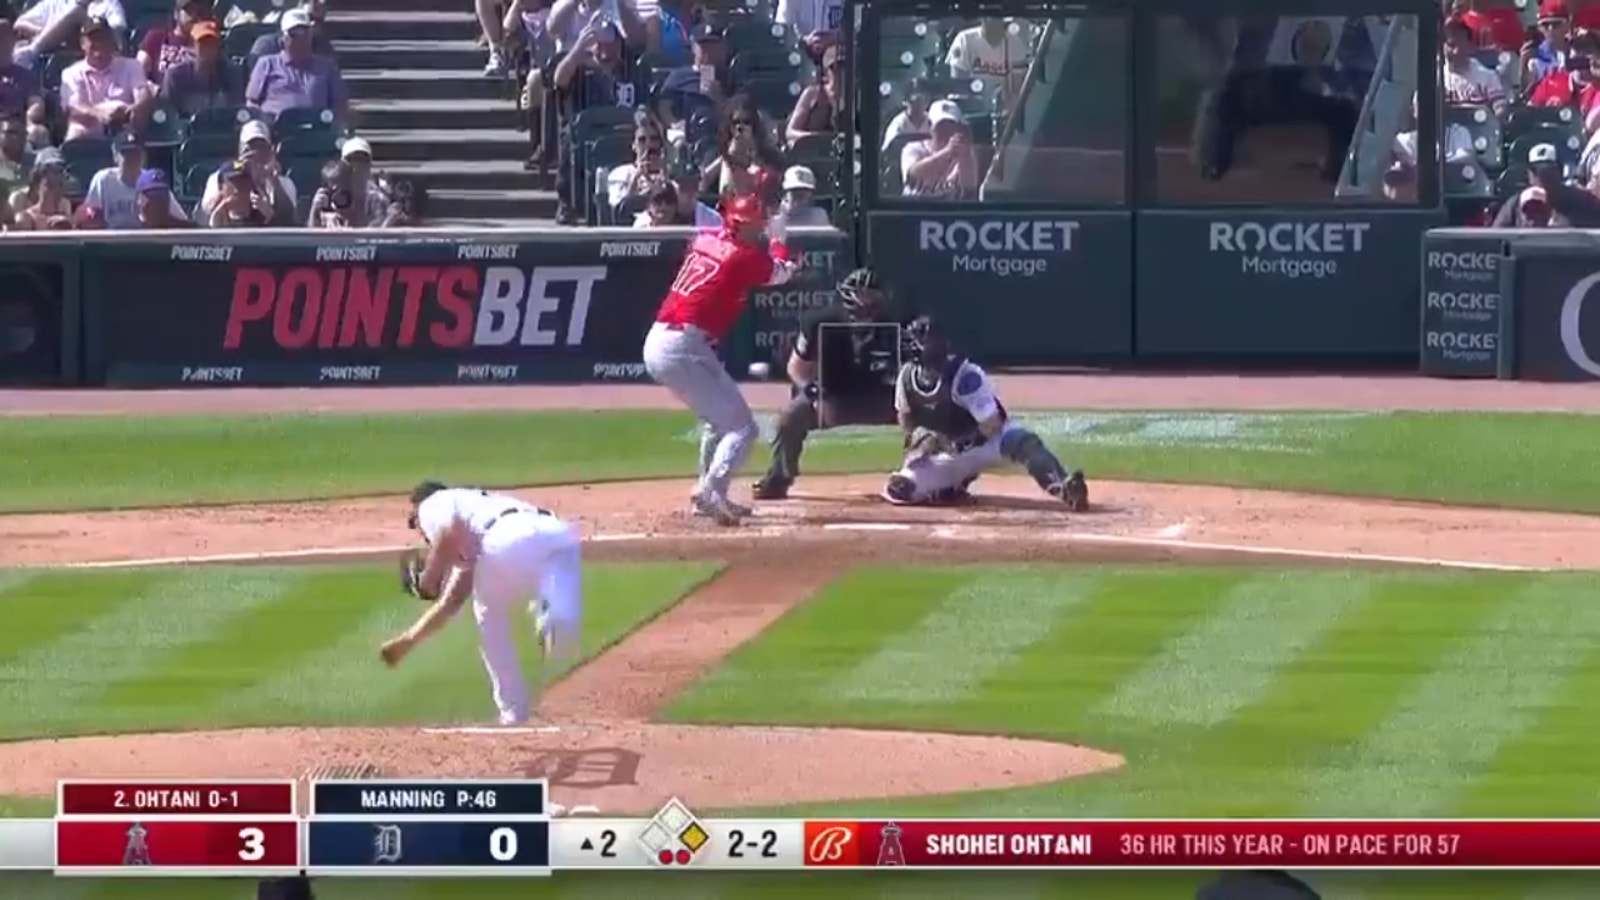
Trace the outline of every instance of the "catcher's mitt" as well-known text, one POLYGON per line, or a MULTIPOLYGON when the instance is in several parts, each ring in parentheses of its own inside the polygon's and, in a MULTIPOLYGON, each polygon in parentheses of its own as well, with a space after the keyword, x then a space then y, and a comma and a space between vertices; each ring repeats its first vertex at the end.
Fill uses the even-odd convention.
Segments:
POLYGON ((954 444, 943 435, 931 429, 918 427, 907 436, 905 450, 908 458, 925 458, 941 452, 951 452, 954 448, 954 444))
POLYGON ((402 589, 412 596, 425 601, 431 602, 437 598, 431 596, 424 590, 421 579, 426 563, 426 555, 421 549, 413 548, 403 552, 400 558, 400 579, 402 589))

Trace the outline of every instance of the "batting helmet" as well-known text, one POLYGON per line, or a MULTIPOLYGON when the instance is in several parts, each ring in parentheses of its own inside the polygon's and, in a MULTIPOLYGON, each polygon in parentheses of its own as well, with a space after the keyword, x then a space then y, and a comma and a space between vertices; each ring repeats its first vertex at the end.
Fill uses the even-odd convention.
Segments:
POLYGON ((746 194, 733 197, 726 202, 723 212, 724 221, 730 226, 751 223, 763 223, 766 219, 766 211, 761 201, 756 195, 746 194))
POLYGON ((849 272, 837 285, 837 291, 840 302, 847 314, 852 318, 871 318, 875 313, 882 299, 883 287, 879 275, 869 267, 862 267, 849 272))

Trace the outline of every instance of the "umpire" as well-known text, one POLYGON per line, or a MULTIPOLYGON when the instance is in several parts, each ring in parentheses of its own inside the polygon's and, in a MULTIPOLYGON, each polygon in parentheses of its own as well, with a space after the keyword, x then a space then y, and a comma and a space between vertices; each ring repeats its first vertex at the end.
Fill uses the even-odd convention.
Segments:
POLYGON ((899 323, 887 313, 881 278, 872 268, 859 268, 849 273, 837 286, 837 303, 808 313, 801 320, 785 369, 793 387, 793 397, 777 422, 772 459, 766 475, 754 485, 753 496, 758 500, 783 500, 800 471, 799 462, 807 435, 812 431, 846 425, 892 425, 897 422, 893 404, 893 383, 898 371, 899 323))

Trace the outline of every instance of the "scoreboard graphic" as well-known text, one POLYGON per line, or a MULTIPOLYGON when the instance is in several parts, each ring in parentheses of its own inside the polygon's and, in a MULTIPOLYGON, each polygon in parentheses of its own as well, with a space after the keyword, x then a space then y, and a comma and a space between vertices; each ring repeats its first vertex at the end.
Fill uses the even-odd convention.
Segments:
POLYGON ((796 820, 703 818, 679 799, 669 799, 648 818, 552 817, 544 780, 314 780, 305 799, 291 779, 240 781, 69 781, 60 783, 54 819, 0 819, 0 871, 44 870, 63 876, 262 877, 359 875, 365 877, 543 877, 560 870, 628 869, 653 870, 1156 869, 1203 870, 1233 869, 1378 870, 1417 869, 1600 869, 1600 820, 796 820))

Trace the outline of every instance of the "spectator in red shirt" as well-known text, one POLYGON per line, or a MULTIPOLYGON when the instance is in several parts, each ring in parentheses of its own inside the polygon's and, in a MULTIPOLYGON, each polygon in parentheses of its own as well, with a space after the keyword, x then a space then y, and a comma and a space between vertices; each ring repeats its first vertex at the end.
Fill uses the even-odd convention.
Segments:
POLYGON ((152 28, 143 37, 136 57, 144 68, 148 79, 159 84, 166 70, 177 63, 194 56, 191 26, 200 21, 216 19, 212 0, 177 0, 172 20, 164 25, 152 28))
POLYGON ((1459 17, 1472 31, 1477 45, 1484 48, 1495 48, 1513 53, 1517 53, 1526 39, 1526 31, 1520 11, 1512 0, 1468 0, 1467 8, 1459 13, 1459 17))
POLYGON ((1600 99, 1600 36, 1584 33, 1574 38, 1564 67, 1551 73, 1537 83, 1529 94, 1528 105, 1558 107, 1576 107, 1585 118, 1595 106, 1596 99, 1600 99))

